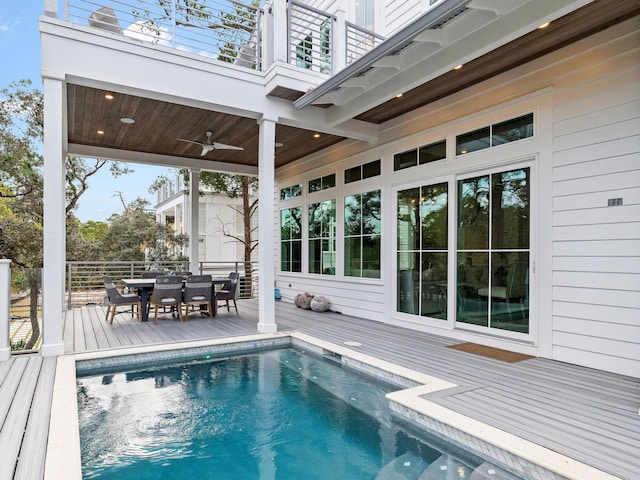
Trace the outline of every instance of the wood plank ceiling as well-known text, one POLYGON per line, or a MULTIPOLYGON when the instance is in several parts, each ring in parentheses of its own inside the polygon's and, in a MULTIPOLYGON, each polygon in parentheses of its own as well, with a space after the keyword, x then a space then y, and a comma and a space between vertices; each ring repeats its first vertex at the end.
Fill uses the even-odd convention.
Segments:
MULTIPOLYGON (((196 158, 240 165, 258 166, 258 127, 256 120, 209 110, 72 84, 67 85, 68 143, 188 158, 196 158), (212 141, 242 147, 244 151, 216 150, 201 157, 201 148, 197 145, 177 140, 181 139, 205 142, 207 129, 213 132, 212 141), (135 123, 122 123, 121 118, 133 118, 135 123), (113 100, 106 99, 105 94, 113 94, 113 100)), ((357 116, 359 120, 380 124, 495 75, 502 73, 629 18, 640 14, 640 3, 636 0, 597 0, 553 22, 549 28, 532 32, 513 41, 466 64, 463 70, 450 72, 405 93, 400 102, 396 100, 387 101, 357 116)), ((343 140, 340 136, 322 134, 317 139, 312 135, 317 132, 277 124, 275 141, 284 145, 276 150, 276 168, 311 154, 343 140)), ((287 100, 292 101, 303 94, 294 95, 287 91, 287 100)))

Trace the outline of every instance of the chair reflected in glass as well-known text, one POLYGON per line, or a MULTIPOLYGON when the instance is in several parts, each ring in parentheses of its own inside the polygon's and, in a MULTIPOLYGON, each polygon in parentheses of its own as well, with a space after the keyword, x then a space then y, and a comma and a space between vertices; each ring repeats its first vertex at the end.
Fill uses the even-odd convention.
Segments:
POLYGON ((162 275, 157 277, 149 301, 150 308, 154 308, 154 323, 157 323, 158 307, 175 307, 179 314, 180 321, 183 321, 182 310, 181 306, 182 302, 182 277, 174 275, 162 275))
POLYGON ((141 305, 141 296, 134 294, 121 294, 113 283, 111 276, 104 276, 104 282, 107 295, 107 304, 106 319, 112 324, 116 313, 124 313, 124 311, 118 312, 116 311, 117 307, 122 306, 131 307, 131 313, 134 317, 134 311, 133 307, 136 306, 138 316, 140 319, 141 305))
POLYGON ((203 314, 206 313, 209 317, 213 317, 212 310, 212 300, 213 296, 212 275, 192 275, 186 278, 183 299, 183 303, 185 306, 184 321, 186 322, 190 313, 195 312, 197 307, 198 311, 203 314))
MULTIPOLYGON (((233 301, 234 306, 237 314, 238 314, 236 299, 237 288, 239 276, 238 272, 231 272, 228 277, 227 281, 223 284, 222 288, 215 293, 215 298, 216 304, 220 299, 225 301, 228 312, 230 312, 230 308, 229 301, 233 301)), ((217 304, 218 309, 220 304, 217 304)))

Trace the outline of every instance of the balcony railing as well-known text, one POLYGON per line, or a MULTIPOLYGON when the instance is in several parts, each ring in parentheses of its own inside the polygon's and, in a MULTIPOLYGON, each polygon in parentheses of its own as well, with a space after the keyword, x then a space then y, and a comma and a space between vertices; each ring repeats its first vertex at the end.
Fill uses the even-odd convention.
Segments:
POLYGON ((141 42, 174 48, 251 69, 264 70, 268 67, 263 59, 274 57, 270 53, 275 52, 275 43, 286 42, 287 62, 303 69, 330 75, 336 70, 356 60, 383 41, 383 37, 346 21, 343 14, 322 11, 295 0, 286 3, 287 12, 286 39, 282 28, 272 33, 271 44, 263 44, 263 35, 267 26, 273 24, 273 17, 260 8, 235 0, 64 0, 64 19, 73 23, 85 25, 141 42))
POLYGON ((208 0, 204 1, 168 0, 131 0, 127 2, 112 0, 66 0, 65 5, 65 20, 75 23, 84 24, 143 42, 171 47, 251 68, 259 68, 261 49, 260 41, 263 10, 247 4, 232 0, 208 0))

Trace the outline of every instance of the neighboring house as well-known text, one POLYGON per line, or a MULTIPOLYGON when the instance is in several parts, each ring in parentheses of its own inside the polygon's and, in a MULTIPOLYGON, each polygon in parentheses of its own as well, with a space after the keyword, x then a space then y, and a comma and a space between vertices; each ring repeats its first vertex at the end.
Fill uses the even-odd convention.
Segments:
MULTIPOLYGON (((196 179, 200 168, 260 176, 260 292, 270 292, 275 283, 286 301, 305 291, 327 296, 333 310, 432 333, 634 376, 640 372, 640 127, 640 4, 635 0, 458 0, 314 1, 306 11, 298 3, 274 0, 254 14, 255 23, 237 27, 239 51, 223 61, 206 36, 194 46, 195 25, 172 37, 168 19, 145 38, 130 33, 140 21, 122 6, 103 23, 89 22, 70 0, 67 20, 58 19, 57 1, 45 0, 46 16, 41 17, 45 106, 45 291, 51 313, 45 319, 43 354, 61 354, 62 338, 57 338, 64 260, 59 248, 64 228, 64 206, 57 197, 64 185, 61 153, 188 167, 196 179), (205 130, 213 131, 213 141, 245 150, 203 148, 177 139, 206 142, 205 130), (55 327, 47 339, 47 321, 55 327)), ((260 295, 260 331, 275 331, 273 295, 260 295)))
MULTIPOLYGON (((230 198, 226 194, 216 193, 200 186, 198 215, 199 214, 198 228, 199 234, 197 240, 199 251, 198 259, 202 262, 222 262, 227 263, 244 261, 244 246, 238 239, 244 238, 244 217, 242 213, 242 197, 230 198)), ((179 175, 169 181, 157 191, 157 203, 154 208, 157 221, 168 225, 178 234, 189 234, 190 229, 189 194, 179 175)), ((174 252, 174 254, 189 257, 192 243, 191 238, 181 251, 174 252)), ((253 230, 252 235, 252 241, 257 241, 257 230, 253 230)), ((254 229, 257 223, 257 216, 251 219, 254 229)), ((251 195, 251 200, 255 199, 255 195, 251 195)))

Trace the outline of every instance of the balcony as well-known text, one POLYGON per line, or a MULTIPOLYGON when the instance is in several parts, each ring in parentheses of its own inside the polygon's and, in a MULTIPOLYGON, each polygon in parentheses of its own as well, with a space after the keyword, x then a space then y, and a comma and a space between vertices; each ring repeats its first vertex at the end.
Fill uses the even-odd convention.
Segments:
MULTIPOLYGON (((275 61, 280 61, 302 70, 329 76, 358 59, 384 40, 382 36, 346 21, 344 12, 338 10, 329 12, 316 9, 297 1, 283 2, 275 0, 257 8, 254 2, 246 3, 229 0, 190 1, 178 0, 143 0, 124 2, 113 0, 65 0, 62 18, 66 21, 123 36, 133 42, 168 47, 254 70, 267 71, 275 61), (276 15, 276 9, 286 9, 285 15, 276 15), (279 27, 280 18, 287 24, 285 29, 279 27)), ((55 7, 49 7, 49 16, 58 16, 55 7)))

